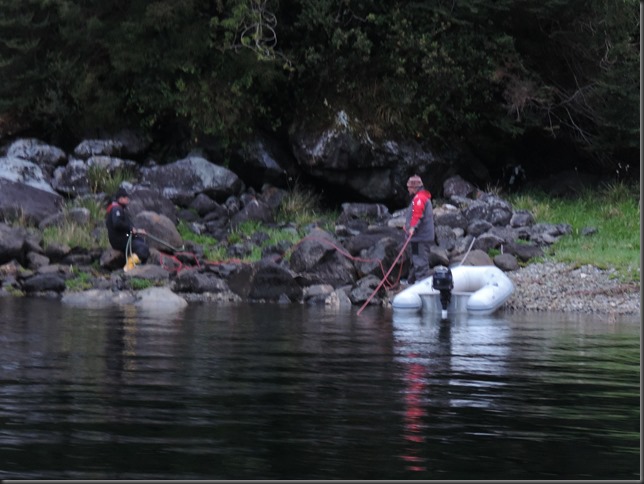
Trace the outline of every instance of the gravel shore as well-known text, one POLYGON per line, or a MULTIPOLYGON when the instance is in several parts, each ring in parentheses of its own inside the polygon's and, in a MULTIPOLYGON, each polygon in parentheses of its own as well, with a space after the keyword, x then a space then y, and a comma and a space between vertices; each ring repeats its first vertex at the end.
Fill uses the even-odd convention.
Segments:
POLYGON ((625 314, 640 314, 641 293, 639 282, 624 283, 619 281, 614 270, 602 270, 590 265, 578 267, 562 263, 537 263, 506 273, 515 284, 515 292, 505 304, 504 309, 523 311, 555 311, 591 313, 612 315, 625 314))

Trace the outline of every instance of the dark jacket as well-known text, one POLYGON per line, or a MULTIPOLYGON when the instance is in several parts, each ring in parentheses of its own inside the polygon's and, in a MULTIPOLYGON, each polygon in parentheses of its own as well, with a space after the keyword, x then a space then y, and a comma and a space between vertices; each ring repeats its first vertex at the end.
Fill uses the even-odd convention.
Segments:
POLYGON ((429 241, 433 242, 435 238, 435 234, 433 212, 430 192, 424 189, 420 189, 414 196, 407 212, 405 228, 408 231, 411 227, 415 228, 414 234, 411 239, 412 242, 419 241, 429 241))
POLYGON ((112 202, 107 208, 106 212, 105 221, 107 229, 109 241, 113 249, 125 252, 129 234, 132 229, 132 225, 127 208, 116 202, 112 202))

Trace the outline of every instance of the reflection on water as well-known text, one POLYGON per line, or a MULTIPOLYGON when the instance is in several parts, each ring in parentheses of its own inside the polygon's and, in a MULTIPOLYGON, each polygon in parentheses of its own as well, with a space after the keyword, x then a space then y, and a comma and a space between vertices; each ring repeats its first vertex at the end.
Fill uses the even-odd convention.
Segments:
POLYGON ((52 300, 0 299, 0 478, 43 479, 639 479, 639 318, 611 323, 583 316, 552 314, 526 315, 505 314, 440 321, 369 307, 358 316, 355 310, 337 311, 317 307, 269 305, 192 305, 178 313, 144 312, 135 308, 93 310, 65 307, 52 300))

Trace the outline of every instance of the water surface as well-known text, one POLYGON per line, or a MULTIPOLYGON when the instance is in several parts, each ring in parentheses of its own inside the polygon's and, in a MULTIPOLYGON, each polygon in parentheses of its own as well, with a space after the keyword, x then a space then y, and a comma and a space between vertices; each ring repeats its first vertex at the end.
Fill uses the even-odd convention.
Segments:
POLYGON ((236 305, 192 304, 184 311, 173 314, 117 309, 88 310, 68 307, 47 299, 0 298, 0 479, 640 479, 640 317, 610 322, 600 316, 498 313, 488 317, 459 317, 449 321, 394 314, 388 309, 368 307, 361 313, 295 305, 236 305))

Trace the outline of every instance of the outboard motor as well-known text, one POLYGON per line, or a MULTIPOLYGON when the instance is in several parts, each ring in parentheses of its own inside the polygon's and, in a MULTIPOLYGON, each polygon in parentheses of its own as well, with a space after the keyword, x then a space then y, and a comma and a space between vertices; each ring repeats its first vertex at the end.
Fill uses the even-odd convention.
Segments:
POLYGON ((432 277, 432 288, 440 292, 440 300, 442 308, 442 318, 447 319, 447 309, 451 301, 451 292, 453 288, 453 277, 450 269, 444 266, 438 266, 434 268, 434 273, 432 277))

